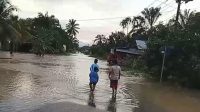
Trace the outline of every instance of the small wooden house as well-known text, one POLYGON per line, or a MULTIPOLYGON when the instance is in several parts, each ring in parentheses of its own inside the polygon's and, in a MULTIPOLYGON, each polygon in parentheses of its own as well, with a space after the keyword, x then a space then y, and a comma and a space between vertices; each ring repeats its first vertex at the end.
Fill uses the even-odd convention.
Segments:
POLYGON ((119 62, 118 63, 123 65, 123 63, 127 63, 125 62, 131 60, 129 59, 134 59, 138 58, 138 57, 143 55, 146 49, 147 49, 146 40, 145 40, 141 38, 137 38, 134 40, 135 44, 134 42, 135 47, 124 47, 112 49, 111 48, 111 52, 107 59, 108 62, 111 63, 113 59, 114 61, 115 59, 119 62))

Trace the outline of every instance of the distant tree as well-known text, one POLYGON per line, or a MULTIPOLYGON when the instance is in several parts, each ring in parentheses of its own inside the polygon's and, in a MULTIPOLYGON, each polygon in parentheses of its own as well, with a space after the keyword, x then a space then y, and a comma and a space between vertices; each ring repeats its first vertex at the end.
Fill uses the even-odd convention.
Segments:
POLYGON ((146 23, 144 18, 141 16, 135 16, 137 17, 133 17, 132 24, 132 28, 130 32, 129 31, 129 35, 130 35, 134 33, 141 34, 143 32, 145 32, 146 25, 145 27, 146 24, 144 23, 146 23))
POLYGON ((33 25, 35 29, 42 28, 50 29, 54 28, 61 27, 61 26, 58 19, 57 18, 56 19, 54 15, 50 15, 49 17, 48 12, 47 12, 44 14, 40 12, 39 14, 38 12, 38 17, 34 18, 33 23, 33 25))
POLYGON ((160 8, 156 8, 153 7, 149 8, 145 8, 144 11, 141 12, 149 24, 150 29, 151 29, 161 15, 160 10, 162 9, 160 8))
POLYGON ((123 31, 126 27, 126 21, 123 19, 120 23, 120 25, 123 29, 123 31))
POLYGON ((132 19, 129 17, 127 17, 121 21, 120 26, 122 26, 123 29, 127 28, 127 35, 129 31, 129 26, 131 23, 132 19))
POLYGON ((125 47, 126 46, 125 43, 127 43, 127 39, 125 34, 122 32, 112 32, 110 36, 109 34, 109 40, 108 38, 109 42, 107 43, 111 43, 114 44, 113 47, 125 47))
POLYGON ((95 38, 94 43, 95 43, 100 46, 102 46, 103 43, 107 43, 105 42, 107 41, 105 35, 97 35, 95 38))

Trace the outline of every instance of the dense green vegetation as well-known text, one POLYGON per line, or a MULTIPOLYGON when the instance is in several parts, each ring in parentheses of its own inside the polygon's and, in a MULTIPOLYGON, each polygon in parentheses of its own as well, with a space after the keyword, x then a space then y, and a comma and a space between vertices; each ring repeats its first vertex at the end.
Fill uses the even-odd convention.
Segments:
POLYGON ((166 57, 166 61, 164 71, 164 80, 172 80, 180 83, 186 86, 196 87, 200 88, 200 34, 200 12, 190 12, 189 10, 185 10, 185 12, 180 15, 180 19, 178 23, 178 25, 174 19, 170 20, 168 24, 165 25, 161 24, 157 25, 152 29, 153 33, 152 34, 149 38, 150 38, 147 52, 146 53, 144 64, 148 67, 148 70, 152 77, 159 77, 162 62, 162 58, 161 49, 165 46, 167 46, 166 57))
POLYGON ((2 47, 2 49, 7 50, 26 51, 30 52, 30 51, 40 55, 46 53, 56 53, 73 52, 77 50, 78 48, 78 41, 76 37, 79 28, 79 24, 76 23, 76 20, 69 20, 69 22, 66 26, 66 29, 63 29, 59 21, 54 15, 50 15, 47 13, 44 14, 39 12, 37 17, 33 18, 22 19, 15 15, 11 12, 19 10, 14 6, 12 5, 6 0, 1 0, 0 3, 0 39, 2 47), (30 49, 24 50, 28 47, 23 47, 23 45, 28 45, 30 49), (66 46, 66 49, 64 49, 64 46, 66 46))
MULTIPOLYGON (((189 87, 200 88, 200 12, 191 11, 189 10, 181 11, 178 17, 171 18, 168 23, 165 24, 161 22, 159 24, 155 25, 158 19, 162 15, 160 12, 160 8, 155 8, 146 8, 141 12, 141 16, 133 17, 128 17, 122 20, 120 24, 125 31, 123 32, 119 32, 111 33, 111 35, 107 37, 103 35, 98 35, 95 37, 96 39, 91 49, 91 53, 100 56, 107 54, 110 50, 110 48, 123 47, 132 47, 136 44, 132 41, 139 36, 146 37, 148 49, 146 50, 144 55, 137 59, 132 61, 131 65, 128 66, 134 71, 139 70, 144 73, 146 77, 155 79, 159 80, 160 76, 163 59, 163 55, 161 51, 165 50, 166 56, 163 74, 163 81, 168 81, 181 84, 181 85, 189 87), (131 29, 127 29, 131 27, 131 29)), ((192 0, 185 0, 186 3, 192 0)), ((178 4, 180 0, 177 0, 178 4)))

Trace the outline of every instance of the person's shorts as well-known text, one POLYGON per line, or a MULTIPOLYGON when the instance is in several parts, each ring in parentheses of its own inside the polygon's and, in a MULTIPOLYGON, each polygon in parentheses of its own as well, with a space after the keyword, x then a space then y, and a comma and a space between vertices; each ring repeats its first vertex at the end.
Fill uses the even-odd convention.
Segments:
POLYGON ((117 89, 118 85, 118 80, 110 80, 110 87, 116 89, 117 89))
POLYGON ((91 82, 88 84, 92 85, 90 84, 96 85, 98 83, 96 82, 91 82))

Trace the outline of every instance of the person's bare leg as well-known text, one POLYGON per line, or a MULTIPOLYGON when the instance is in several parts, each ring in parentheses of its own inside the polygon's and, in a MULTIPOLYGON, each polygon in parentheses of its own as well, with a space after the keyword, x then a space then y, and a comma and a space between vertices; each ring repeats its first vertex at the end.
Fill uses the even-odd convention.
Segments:
POLYGON ((114 97, 116 97, 117 93, 117 89, 115 88, 114 92, 115 90, 114 94, 114 97))
POLYGON ((90 88, 90 91, 92 91, 93 87, 92 89, 92 84, 89 84, 90 88))
POLYGON ((93 85, 93 90, 91 91, 94 91, 96 86, 97 85, 93 85))
POLYGON ((112 93, 114 96, 114 88, 112 86, 112 93))

